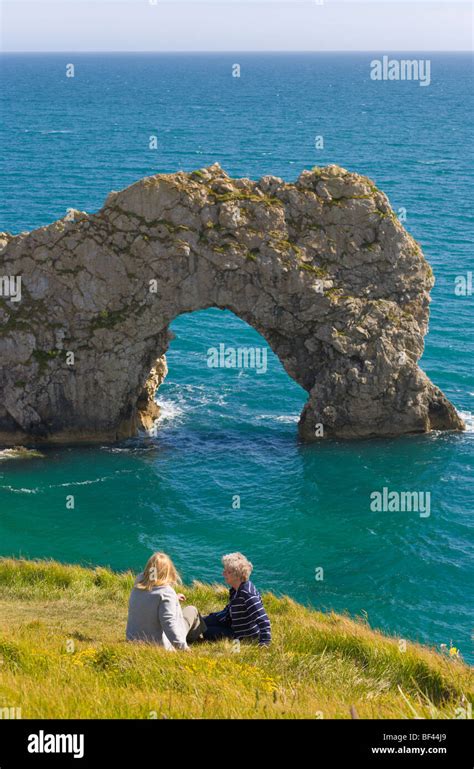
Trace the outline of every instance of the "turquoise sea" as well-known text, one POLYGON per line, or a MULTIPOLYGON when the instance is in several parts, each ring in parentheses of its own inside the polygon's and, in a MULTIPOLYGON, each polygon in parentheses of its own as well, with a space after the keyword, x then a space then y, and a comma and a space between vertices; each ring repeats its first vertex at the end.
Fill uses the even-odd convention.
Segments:
POLYGON ((472 60, 468 55, 410 54, 410 58, 431 58, 431 85, 425 88, 415 82, 371 81, 370 62, 377 54, 359 54, 5 55, 1 58, 3 113, 0 229, 18 233, 64 217, 67 207, 96 212, 111 189, 118 190, 148 174, 194 169, 218 161, 230 175, 255 178, 270 173, 293 181, 304 168, 335 163, 369 176, 384 190, 431 262, 437 281, 432 294, 431 325, 421 366, 467 419, 467 432, 348 443, 331 442, 306 447, 297 440, 297 420, 306 396, 268 349, 268 372, 208 368, 206 354, 209 347, 266 345, 256 332, 232 314, 213 309, 177 318, 168 358, 169 374, 157 397, 164 411, 157 437, 132 440, 115 447, 47 448, 42 459, 10 460, 0 451, 0 555, 39 557, 138 570, 153 549, 170 552, 186 579, 221 581, 220 554, 241 549, 255 563, 254 580, 258 587, 289 595, 314 607, 366 615, 372 626, 435 645, 452 642, 472 661, 473 532, 473 296, 455 296, 455 278, 472 270, 472 60), (386 486, 391 490, 431 492, 431 514, 370 512, 370 493, 386 486), (66 64, 75 64, 75 78, 66 78, 66 64), (241 78, 231 77, 234 63, 241 64, 241 78), (324 149, 315 149, 315 136, 323 136, 324 149), (66 508, 66 497, 73 494, 75 509, 66 508), (315 580, 316 568, 324 568, 324 580, 315 580), (157 150, 149 149, 150 136, 157 136, 157 150))

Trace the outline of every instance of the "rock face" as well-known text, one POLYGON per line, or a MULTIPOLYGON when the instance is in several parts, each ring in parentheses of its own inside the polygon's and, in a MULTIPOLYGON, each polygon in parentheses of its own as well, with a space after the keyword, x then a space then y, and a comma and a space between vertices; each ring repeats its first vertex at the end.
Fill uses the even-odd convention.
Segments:
POLYGON ((142 392, 138 398, 136 406, 139 426, 148 431, 152 430, 156 420, 160 415, 160 409, 155 400, 155 395, 157 390, 167 375, 168 371, 165 355, 155 361, 156 362, 149 375, 142 392))
POLYGON ((386 197, 369 179, 335 166, 304 171, 294 185, 268 175, 257 182, 231 178, 217 165, 199 171, 147 177, 120 192, 112 192, 97 215, 71 211, 64 219, 29 233, 0 236, 2 295, 0 299, 0 442, 7 445, 49 442, 111 441, 134 435, 140 426, 150 427, 158 412, 152 396, 167 372, 163 357, 170 341, 169 323, 180 314, 211 307, 231 310, 263 335, 291 377, 309 392, 299 425, 300 436, 309 442, 324 437, 352 438, 395 435, 439 429, 460 430, 465 426, 453 406, 418 367, 428 322, 429 293, 434 276, 418 245, 397 220, 386 197), (21 276, 21 300, 8 294, 9 278, 21 276))

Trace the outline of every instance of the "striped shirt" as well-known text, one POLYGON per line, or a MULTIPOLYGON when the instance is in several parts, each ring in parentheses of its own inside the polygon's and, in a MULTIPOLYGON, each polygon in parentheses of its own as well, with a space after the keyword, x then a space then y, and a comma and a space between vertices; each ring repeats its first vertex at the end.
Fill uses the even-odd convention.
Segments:
POLYGON ((229 602, 223 610, 214 614, 218 622, 231 627, 235 638, 242 639, 253 639, 258 640, 260 645, 268 645, 271 641, 271 624, 262 602, 260 594, 251 581, 247 580, 241 584, 237 590, 230 588, 229 593, 229 602))

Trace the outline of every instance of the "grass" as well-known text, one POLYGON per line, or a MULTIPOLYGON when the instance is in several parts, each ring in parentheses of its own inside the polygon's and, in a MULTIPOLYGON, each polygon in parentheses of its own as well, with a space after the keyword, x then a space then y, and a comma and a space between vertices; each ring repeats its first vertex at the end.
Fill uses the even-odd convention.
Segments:
POLYGON ((100 311, 98 315, 91 321, 91 330, 103 328, 112 328, 116 325, 126 320, 126 314, 124 310, 117 310, 109 311, 104 309, 100 311))
MULTIPOLYGON (((365 621, 311 610, 286 597, 278 598, 270 593, 264 594, 264 602, 272 622, 274 642, 268 650, 242 644, 237 653, 229 641, 195 644, 189 653, 172 653, 158 647, 124 641, 128 594, 135 579, 131 573, 116 573, 104 568, 92 569, 50 561, 32 561, 0 558, 0 710, 21 708, 21 718, 350 718, 352 705, 360 718, 456 718, 456 709, 474 700, 472 670, 459 659, 453 659, 409 641, 404 652, 399 640, 371 630, 365 621)), ((223 587, 195 583, 184 590, 189 603, 197 605, 203 613, 223 607, 227 594, 223 587)))

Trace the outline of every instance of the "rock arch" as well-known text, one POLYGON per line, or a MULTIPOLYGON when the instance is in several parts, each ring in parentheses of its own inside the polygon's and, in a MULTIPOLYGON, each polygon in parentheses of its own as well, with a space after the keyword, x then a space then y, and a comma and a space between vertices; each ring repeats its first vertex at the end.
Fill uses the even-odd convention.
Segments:
POLYGON ((231 310, 263 335, 288 372, 310 394, 298 427, 303 441, 315 439, 323 424, 323 436, 346 438, 393 435, 437 429, 463 429, 463 423, 453 406, 418 367, 428 320, 429 291, 435 281, 420 249, 395 216, 385 195, 368 179, 335 166, 304 171, 293 185, 268 175, 257 182, 230 178, 217 164, 199 171, 147 177, 120 192, 112 192, 99 212, 93 215, 71 210, 65 218, 26 234, 1 234, 2 292, 0 299, 0 441, 5 444, 53 442, 111 441, 134 435, 141 423, 148 426, 156 413, 152 395, 166 373, 164 358, 170 339, 169 324, 177 315, 211 307, 231 310), (21 275, 21 302, 8 290, 21 275))

